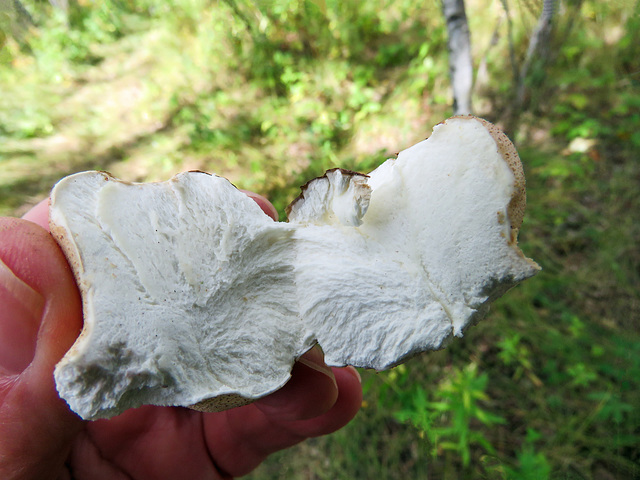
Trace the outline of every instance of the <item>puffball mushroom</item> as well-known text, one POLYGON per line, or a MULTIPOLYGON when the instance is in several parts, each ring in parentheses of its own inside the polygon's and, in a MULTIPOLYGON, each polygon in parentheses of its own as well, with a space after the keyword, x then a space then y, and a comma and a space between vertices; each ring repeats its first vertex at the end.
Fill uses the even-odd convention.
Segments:
POLYGON ((540 270, 516 245, 525 205, 524 175, 516 150, 506 136, 488 122, 472 117, 455 117, 434 127, 433 134, 367 175, 336 169, 310 182, 288 209, 289 223, 272 222, 252 200, 223 178, 201 172, 185 172, 164 183, 134 184, 120 181, 103 172, 83 172, 62 179, 51 192, 50 227, 71 265, 83 299, 84 327, 79 338, 54 370, 58 392, 83 419, 107 418, 143 404, 189 406, 209 412, 247 403, 279 389, 288 381, 294 361, 318 342, 323 347, 327 364, 334 366, 352 365, 382 370, 395 366, 420 352, 442 348, 452 336, 459 336, 486 313, 490 303, 516 284, 540 270))

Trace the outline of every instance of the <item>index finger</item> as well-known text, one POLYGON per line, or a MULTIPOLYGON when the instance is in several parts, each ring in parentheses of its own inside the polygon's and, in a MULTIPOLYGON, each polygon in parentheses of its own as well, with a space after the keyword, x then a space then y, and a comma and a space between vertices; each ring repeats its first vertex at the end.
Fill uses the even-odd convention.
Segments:
POLYGON ((42 227, 48 231, 50 231, 49 226, 49 198, 47 197, 41 201, 25 214, 22 218, 37 224, 42 227))

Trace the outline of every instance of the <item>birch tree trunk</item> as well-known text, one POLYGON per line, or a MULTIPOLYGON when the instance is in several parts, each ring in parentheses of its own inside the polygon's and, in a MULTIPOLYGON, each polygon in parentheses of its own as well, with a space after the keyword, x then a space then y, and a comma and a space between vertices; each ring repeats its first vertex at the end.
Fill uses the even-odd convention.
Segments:
POLYGON ((470 34, 465 9, 464 0, 442 0, 443 11, 447 26, 450 74, 453 93, 453 109, 455 115, 472 113, 471 96, 473 81, 473 69, 471 55, 470 34))

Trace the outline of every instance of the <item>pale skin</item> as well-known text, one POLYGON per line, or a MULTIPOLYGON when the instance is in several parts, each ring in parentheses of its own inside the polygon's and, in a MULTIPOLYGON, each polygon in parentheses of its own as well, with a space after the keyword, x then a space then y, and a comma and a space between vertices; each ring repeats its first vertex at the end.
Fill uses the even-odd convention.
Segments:
MULTIPOLYGON (((22 218, 0 218, 0 479, 83 479, 172 480, 227 479, 244 475, 256 468, 268 455, 312 437, 328 434, 346 425, 357 413, 362 401, 362 391, 358 372, 351 367, 331 368, 324 363, 322 352, 316 347, 294 364, 291 380, 280 390, 249 405, 219 413, 201 413, 184 408, 147 406, 130 410, 115 418, 90 422, 82 421, 57 394, 53 379, 54 366, 74 342, 82 327, 81 299, 71 271, 62 253, 48 231, 48 202, 42 201, 22 218)), ((261 196, 246 191, 272 219, 277 217, 274 207, 261 196)))

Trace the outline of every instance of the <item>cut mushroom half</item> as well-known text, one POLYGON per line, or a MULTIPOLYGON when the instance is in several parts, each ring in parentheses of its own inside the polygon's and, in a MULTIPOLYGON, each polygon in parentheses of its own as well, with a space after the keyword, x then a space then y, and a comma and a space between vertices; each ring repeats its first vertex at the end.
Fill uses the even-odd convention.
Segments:
POLYGON ((382 370, 398 364, 419 353, 440 348, 485 314, 491 302, 515 285, 540 270, 516 245, 525 205, 524 176, 518 155, 508 138, 489 122, 473 117, 454 117, 436 126, 430 138, 407 149, 366 176, 337 168, 308 183, 287 211, 289 223, 273 222, 256 203, 223 178, 201 172, 185 172, 164 183, 133 184, 120 181, 103 172, 83 172, 62 179, 51 192, 50 227, 73 269, 83 299, 84 327, 80 337, 54 370, 58 392, 83 419, 107 418, 143 404, 190 406, 207 411, 221 410, 253 401, 282 387, 288 381, 293 363, 317 342, 324 349, 326 362, 332 366, 352 365, 382 370))

